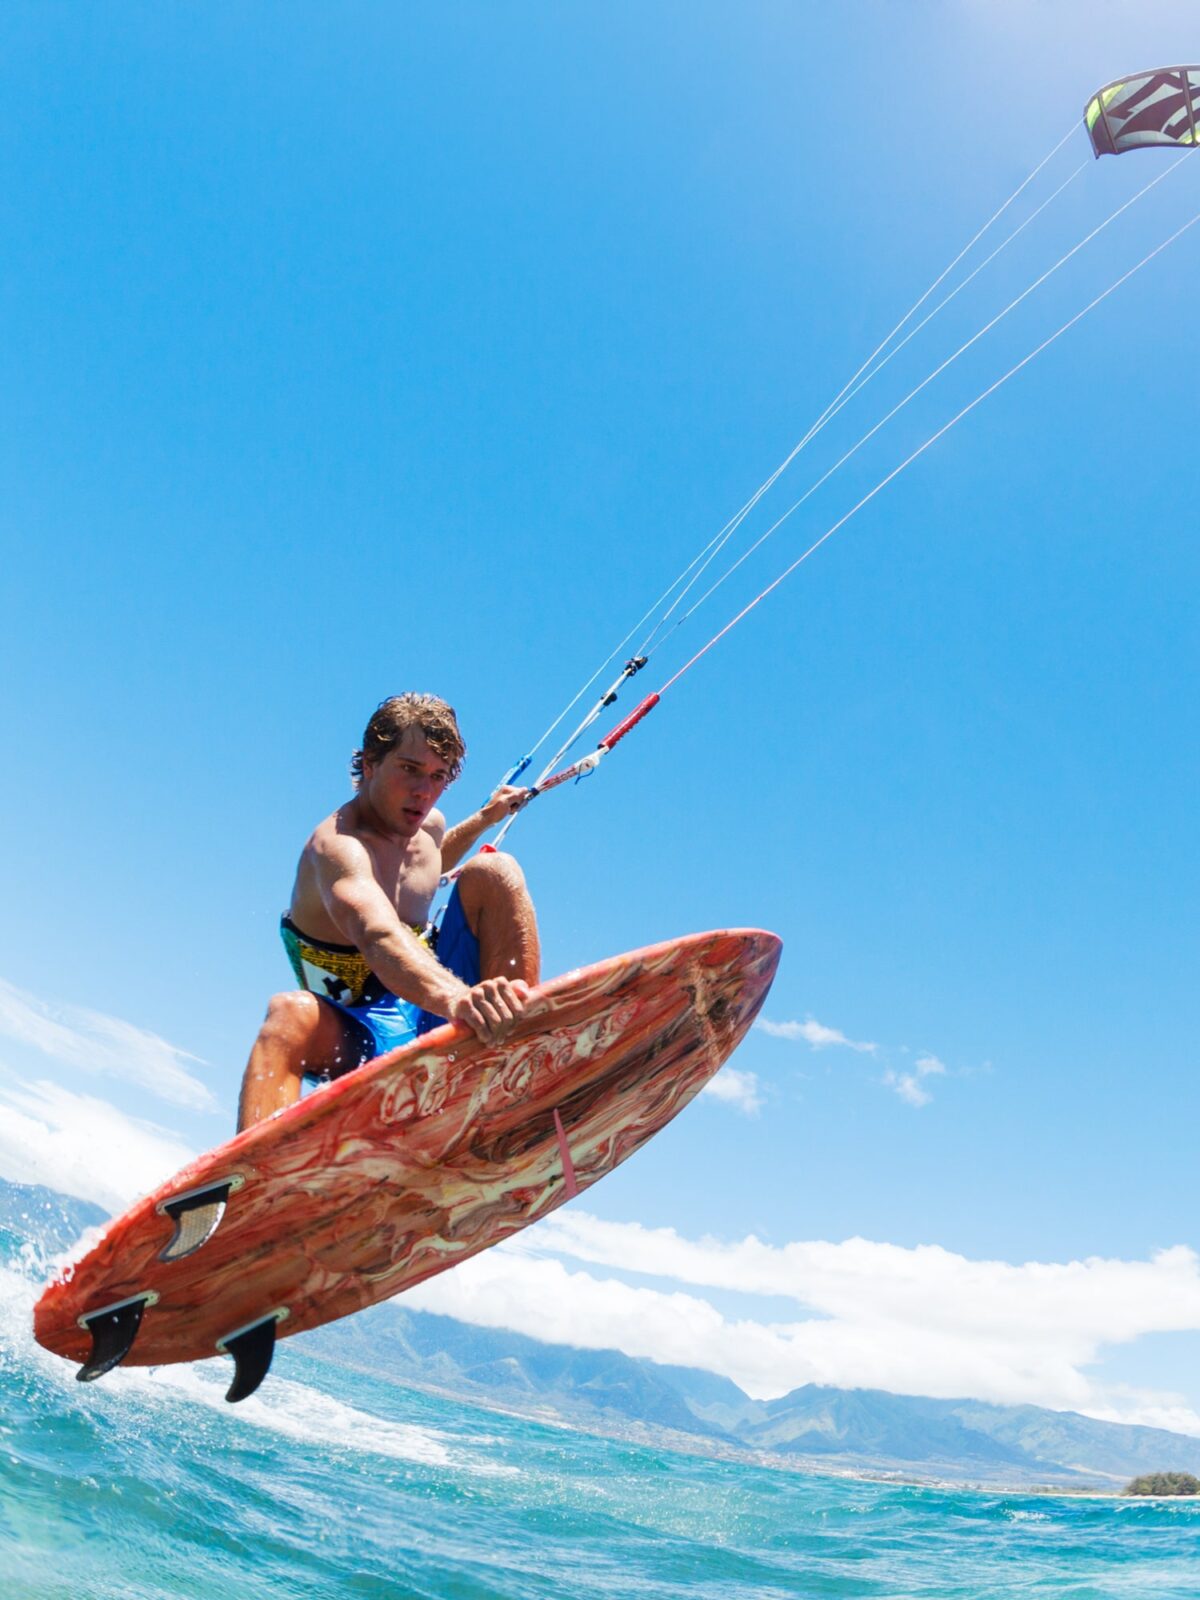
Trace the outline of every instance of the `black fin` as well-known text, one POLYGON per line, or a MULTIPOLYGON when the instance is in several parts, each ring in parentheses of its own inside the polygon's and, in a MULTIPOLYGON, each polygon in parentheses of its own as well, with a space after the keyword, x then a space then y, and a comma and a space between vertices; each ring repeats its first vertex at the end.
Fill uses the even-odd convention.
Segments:
POLYGON ((85 1382, 92 1381, 104 1375, 122 1362, 132 1347, 138 1332, 147 1301, 147 1296, 139 1296, 104 1309, 82 1319, 92 1337, 92 1351, 86 1363, 76 1373, 77 1380, 85 1382))
POLYGON ((171 1239, 159 1254, 159 1259, 166 1261, 179 1260, 195 1252, 210 1239, 221 1222, 233 1183, 229 1179, 185 1194, 162 1204, 159 1209, 175 1223, 175 1230, 171 1239))
POLYGON ((225 1397, 228 1402, 236 1403, 252 1395, 266 1376, 272 1362, 279 1316, 273 1313, 267 1317, 220 1342, 220 1347, 233 1357, 235 1364, 234 1379, 225 1397))

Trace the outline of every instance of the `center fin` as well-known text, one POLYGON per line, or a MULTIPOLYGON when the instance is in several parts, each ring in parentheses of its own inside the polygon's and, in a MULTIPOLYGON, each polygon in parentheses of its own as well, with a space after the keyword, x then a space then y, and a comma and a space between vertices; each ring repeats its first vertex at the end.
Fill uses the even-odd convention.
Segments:
POLYGON ((235 1403, 248 1397, 255 1392, 269 1371, 275 1349, 277 1324, 287 1315, 286 1309, 280 1309, 218 1341, 218 1348, 225 1351, 233 1357, 235 1365, 234 1377, 225 1397, 228 1402, 235 1403))

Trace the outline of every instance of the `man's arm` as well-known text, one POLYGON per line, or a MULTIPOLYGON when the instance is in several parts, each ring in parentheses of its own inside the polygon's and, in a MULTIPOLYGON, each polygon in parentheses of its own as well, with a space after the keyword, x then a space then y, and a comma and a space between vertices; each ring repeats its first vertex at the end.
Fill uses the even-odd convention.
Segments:
POLYGON ((471 988, 447 970, 401 920, 374 876, 369 855, 358 839, 343 837, 319 851, 316 864, 320 892, 327 911, 343 936, 363 954, 375 975, 391 992, 433 1013, 466 1024, 484 1041, 500 1042, 524 1008, 529 989, 525 981, 492 977, 471 988))
POLYGON ((454 1003, 467 993, 467 986, 447 970, 404 923, 375 878, 369 854, 359 840, 343 836, 320 851, 316 859, 317 881, 324 906, 347 942, 358 948, 378 978, 391 992, 438 1015, 449 1016, 454 1003))
POLYGON ((455 867, 485 832, 519 809, 529 791, 520 786, 500 785, 482 809, 457 824, 447 832, 441 842, 442 869, 445 873, 455 867))

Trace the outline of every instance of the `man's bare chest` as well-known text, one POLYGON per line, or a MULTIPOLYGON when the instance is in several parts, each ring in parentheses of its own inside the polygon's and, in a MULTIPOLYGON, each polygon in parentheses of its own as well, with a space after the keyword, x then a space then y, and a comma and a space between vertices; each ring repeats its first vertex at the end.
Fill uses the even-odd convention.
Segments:
POLYGON ((395 908, 402 921, 409 923, 424 922, 441 876, 441 853, 430 836, 423 831, 404 847, 364 840, 376 880, 395 908))

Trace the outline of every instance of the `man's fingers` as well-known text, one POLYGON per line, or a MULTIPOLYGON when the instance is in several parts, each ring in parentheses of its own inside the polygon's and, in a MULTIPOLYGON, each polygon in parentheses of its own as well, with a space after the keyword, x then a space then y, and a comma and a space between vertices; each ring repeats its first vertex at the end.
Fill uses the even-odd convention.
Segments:
POLYGON ((529 985, 523 980, 510 980, 506 978, 486 979, 469 991, 461 1018, 486 1042, 493 1043, 501 1042, 525 1008, 529 993, 529 985))
POLYGON ((512 980, 502 977, 485 980, 476 987, 476 994, 481 994, 492 1003, 510 1008, 514 1016, 523 1008, 529 992, 529 986, 522 980, 512 980))
POLYGON ((525 805, 530 795, 530 790, 525 787, 510 785, 501 785, 492 793, 484 810, 484 816, 495 822, 505 815, 513 815, 525 805))
POLYGON ((486 1019, 489 1026, 493 1028, 504 1025, 514 1020, 514 1015, 501 1001, 483 998, 477 1002, 477 1007, 481 1015, 486 1019))
POLYGON ((491 1016, 478 1004, 472 1004, 461 1018, 484 1043, 500 1042, 504 1029, 497 1019, 491 1016))

